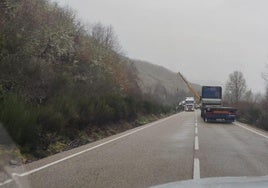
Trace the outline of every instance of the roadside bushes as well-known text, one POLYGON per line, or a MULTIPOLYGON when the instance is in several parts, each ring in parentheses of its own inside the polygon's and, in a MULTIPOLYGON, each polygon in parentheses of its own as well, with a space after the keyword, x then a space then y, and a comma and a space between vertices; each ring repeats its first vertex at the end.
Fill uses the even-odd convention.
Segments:
POLYGON ((79 97, 75 97, 67 94, 61 96, 57 96, 49 100, 42 104, 33 104, 14 94, 5 94, 0 101, 0 120, 15 142, 23 148, 23 151, 32 152, 37 148, 46 148, 55 141, 55 137, 58 136, 71 140, 75 139, 79 132, 87 129, 93 129, 97 127, 102 128, 107 128, 111 124, 124 121, 129 122, 134 122, 138 117, 155 114, 156 115, 171 112, 171 108, 162 106, 154 102, 146 101, 129 96, 123 96, 116 94, 102 96, 88 97, 83 96, 79 97))
POLYGON ((102 124, 113 123, 124 120, 127 121, 131 121, 135 119, 139 114, 144 115, 152 114, 167 113, 171 110, 171 108, 165 107, 150 101, 144 101, 140 99, 136 99, 133 97, 128 96, 112 95, 108 95, 104 96, 101 96, 89 98, 80 99, 79 112, 80 118, 80 126, 87 126, 87 124, 104 125, 102 124))
POLYGON ((267 111, 268 103, 265 102, 265 100, 262 100, 262 102, 255 103, 251 103, 246 101, 241 102, 236 106, 238 109, 238 114, 237 119, 242 122, 245 123, 258 127, 265 130, 268 130, 268 123, 267 125, 268 119, 268 113, 267 111))
POLYGON ((268 113, 267 112, 263 112, 260 117, 257 121, 257 122, 256 126, 265 130, 268 131, 268 123, 267 125, 268 119, 268 113))
POLYGON ((35 122, 41 125, 41 131, 44 132, 54 132, 59 133, 63 129, 66 122, 66 121, 62 113, 63 112, 58 111, 55 109, 54 109, 52 105, 47 105, 49 106, 44 106, 43 108, 39 108, 38 120, 39 121, 35 122))
POLYGON ((257 122, 257 126, 263 129, 268 131, 268 122, 267 124, 268 120, 268 89, 266 90, 266 94, 265 96, 260 104, 261 110, 262 110, 259 118, 257 122))
MULTIPOLYGON (((26 0, 16 1, 6 0, 6 5, 0 8, 0 102, 0 121, 23 152, 33 154, 40 158, 46 155, 45 151, 52 145, 56 145, 56 152, 64 146, 56 143, 60 140, 64 143, 80 138, 81 132, 88 130, 92 133, 99 134, 96 130, 106 130, 121 123, 130 124, 140 117, 155 114, 168 113, 172 108, 162 106, 155 101, 151 101, 152 97, 145 98, 140 89, 137 82, 138 78, 135 71, 127 65, 132 61, 122 55, 116 38, 111 26, 106 27, 98 24, 89 30, 79 22, 74 13, 68 9, 61 8, 56 4, 46 0, 26 0)), ((113 129, 122 130, 119 126, 113 129)))
POLYGON ((37 137, 36 133, 39 128, 40 127, 36 124, 38 117, 38 113, 34 108, 34 107, 28 104, 20 97, 14 94, 9 94, 4 97, 3 97, 0 102, 0 121, 6 129, 15 142, 20 145, 31 144, 35 144, 36 142, 37 137))
POLYGON ((237 119, 242 122, 250 124, 256 125, 258 120, 260 117, 262 112, 260 106, 257 104, 252 103, 245 101, 241 101, 243 102, 239 102, 236 106, 238 109, 237 119))

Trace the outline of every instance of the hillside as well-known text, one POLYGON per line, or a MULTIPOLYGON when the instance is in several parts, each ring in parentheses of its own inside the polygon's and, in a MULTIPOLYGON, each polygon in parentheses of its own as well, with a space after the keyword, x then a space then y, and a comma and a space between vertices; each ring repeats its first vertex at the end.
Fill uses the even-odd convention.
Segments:
MULTIPOLYGON (((161 66, 152 64, 144 61, 134 60, 130 63, 136 68, 136 72, 138 79, 138 85, 142 93, 150 97, 165 104, 171 105, 183 99, 185 96, 192 95, 189 91, 186 85, 180 77, 178 80, 176 73, 169 70, 161 66)), ((200 85, 194 84, 193 83, 193 87, 199 92, 201 88, 200 85)))
POLYGON ((118 40, 111 26, 105 26, 100 23, 92 24, 89 29, 80 22, 72 10, 60 7, 56 4, 46 0, 23 0, 19 1, 5 0, 0 2, 0 124, 7 132, 23 154, 32 156, 36 158, 41 158, 126 130, 165 116, 174 112, 174 106, 165 106, 157 101, 148 100, 140 90, 136 73, 127 65, 130 60, 122 57, 118 40))
POLYGON ((174 113, 174 106, 179 98, 183 98, 187 90, 182 81, 178 81, 175 74, 161 67, 130 59, 121 55, 120 46, 112 27, 103 25, 99 23, 94 24, 88 29, 79 22, 72 10, 60 7, 56 4, 46 0, 24 0, 18 1, 4 0, 0 5, 0 123, 17 145, 22 153, 37 158, 41 158, 132 128, 164 116, 174 113))

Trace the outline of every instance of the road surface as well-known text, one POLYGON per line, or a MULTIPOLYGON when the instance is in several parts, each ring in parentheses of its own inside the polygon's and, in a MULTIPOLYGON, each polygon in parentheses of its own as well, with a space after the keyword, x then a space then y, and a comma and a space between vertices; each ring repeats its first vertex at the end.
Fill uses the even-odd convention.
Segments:
POLYGON ((133 129, 117 135, 65 152, 32 163, 18 169, 13 169, 9 170, 10 175, 13 179, 10 178, 0 181, 0 187, 16 187, 17 183, 24 186, 36 188, 75 187, 147 187, 180 180, 196 179, 208 177, 245 176, 261 176, 268 175, 268 133, 256 130, 251 127, 238 123, 231 124, 215 123, 204 123, 200 117, 200 111, 194 112, 183 112, 144 126, 133 129))

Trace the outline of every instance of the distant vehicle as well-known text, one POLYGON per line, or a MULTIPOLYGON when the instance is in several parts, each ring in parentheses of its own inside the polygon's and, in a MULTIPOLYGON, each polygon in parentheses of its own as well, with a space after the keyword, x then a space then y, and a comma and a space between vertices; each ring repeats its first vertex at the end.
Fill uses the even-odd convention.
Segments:
POLYGON ((214 121, 220 121, 231 122, 235 121, 237 108, 236 109, 232 107, 224 107, 222 104, 222 88, 219 86, 202 86, 202 95, 200 96, 191 85, 184 77, 180 72, 178 74, 183 80, 194 95, 199 103, 201 104, 200 109, 201 107, 201 116, 205 122, 214 121))
POLYGON ((184 111, 185 104, 185 100, 184 100, 180 102, 176 108, 177 111, 184 111))
POLYGON ((195 107, 195 101, 193 97, 186 97, 185 101, 184 110, 187 111, 194 111, 195 107))

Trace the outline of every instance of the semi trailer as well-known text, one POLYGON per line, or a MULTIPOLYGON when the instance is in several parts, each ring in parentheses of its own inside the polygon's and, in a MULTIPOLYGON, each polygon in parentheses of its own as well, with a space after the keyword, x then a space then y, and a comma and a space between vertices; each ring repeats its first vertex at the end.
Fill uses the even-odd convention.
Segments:
POLYGON ((232 107, 227 107, 223 105, 222 94, 222 88, 219 86, 202 86, 201 97, 199 94, 185 78, 179 71, 178 75, 185 83, 188 87, 191 92, 193 93, 196 98, 198 103, 199 103, 201 111, 201 116, 205 122, 214 121, 222 121, 231 123, 231 122, 235 121, 237 109, 232 107))

